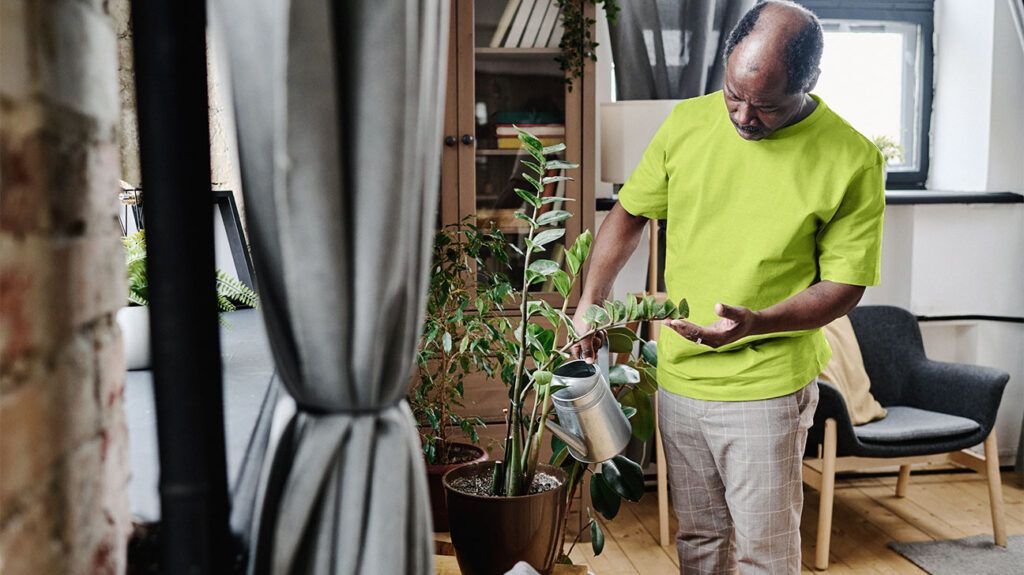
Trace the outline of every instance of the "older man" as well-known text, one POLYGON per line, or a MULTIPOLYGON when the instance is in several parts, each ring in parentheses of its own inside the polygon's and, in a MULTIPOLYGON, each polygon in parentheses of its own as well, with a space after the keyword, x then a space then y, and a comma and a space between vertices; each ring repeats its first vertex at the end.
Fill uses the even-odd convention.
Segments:
MULTIPOLYGON (((789 2, 764 2, 751 9, 730 33, 726 49, 726 71, 723 91, 680 102, 658 131, 597 236, 580 310, 605 298, 616 275, 635 248, 647 218, 667 219, 666 285, 671 299, 688 299, 692 317, 668 322, 659 341, 659 413, 679 531, 677 545, 682 573, 798 573, 800 569, 801 458, 817 401, 817 385, 811 385, 832 353, 819 328, 855 307, 866 286, 878 284, 884 198, 883 159, 878 150, 811 92, 818 77, 823 38, 819 22, 811 12, 789 2)), ((591 359, 595 342, 583 342, 575 353, 591 359)))

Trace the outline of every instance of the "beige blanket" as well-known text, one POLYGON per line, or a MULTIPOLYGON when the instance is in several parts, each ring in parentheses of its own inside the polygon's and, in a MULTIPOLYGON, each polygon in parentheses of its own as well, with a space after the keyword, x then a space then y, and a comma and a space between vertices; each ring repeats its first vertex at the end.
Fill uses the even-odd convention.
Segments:
POLYGON ((859 425, 885 417, 886 411, 870 393, 870 381, 864 367, 862 355, 851 322, 847 316, 842 316, 823 328, 826 339, 832 350, 832 357, 820 377, 837 387, 845 399, 853 425, 859 425))

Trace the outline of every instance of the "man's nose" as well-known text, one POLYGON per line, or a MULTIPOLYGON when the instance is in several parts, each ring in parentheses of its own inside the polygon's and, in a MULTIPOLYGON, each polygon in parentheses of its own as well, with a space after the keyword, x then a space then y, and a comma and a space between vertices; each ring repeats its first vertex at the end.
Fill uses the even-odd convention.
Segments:
POLYGON ((740 103, 737 109, 736 116, 737 123, 742 126, 749 126, 755 117, 752 107, 744 103, 740 103))

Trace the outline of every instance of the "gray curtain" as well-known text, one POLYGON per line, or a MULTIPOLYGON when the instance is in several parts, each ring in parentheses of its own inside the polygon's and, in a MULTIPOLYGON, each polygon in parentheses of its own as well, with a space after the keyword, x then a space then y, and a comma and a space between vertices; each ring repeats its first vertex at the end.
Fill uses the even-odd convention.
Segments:
POLYGON ((703 95, 721 89, 723 75, 722 52, 728 34, 739 19, 754 4, 755 0, 637 0, 623 3, 615 25, 610 26, 611 46, 615 68, 616 95, 618 100, 681 99, 703 95))
POLYGON ((264 316, 277 367, 279 384, 270 388, 234 494, 232 525, 250 546, 250 573, 420 574, 432 572, 432 537, 424 469, 414 421, 404 398, 421 322, 436 206, 449 12, 448 1, 217 0, 214 16, 229 63, 248 227, 264 316))

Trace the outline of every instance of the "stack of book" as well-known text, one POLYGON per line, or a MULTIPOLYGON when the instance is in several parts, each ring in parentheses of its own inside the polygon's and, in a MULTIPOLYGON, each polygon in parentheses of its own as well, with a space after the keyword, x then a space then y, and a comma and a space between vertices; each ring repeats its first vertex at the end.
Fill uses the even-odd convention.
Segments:
MULTIPOLYGON (((540 123, 538 124, 515 124, 520 128, 529 132, 538 138, 545 147, 565 142, 565 124, 551 123, 540 123)), ((497 123, 496 128, 496 133, 498 145, 498 149, 517 149, 521 146, 513 124, 497 123)))
POLYGON ((507 0, 506 7, 499 21, 489 47, 550 48, 559 46, 563 33, 563 26, 556 0, 507 0))

